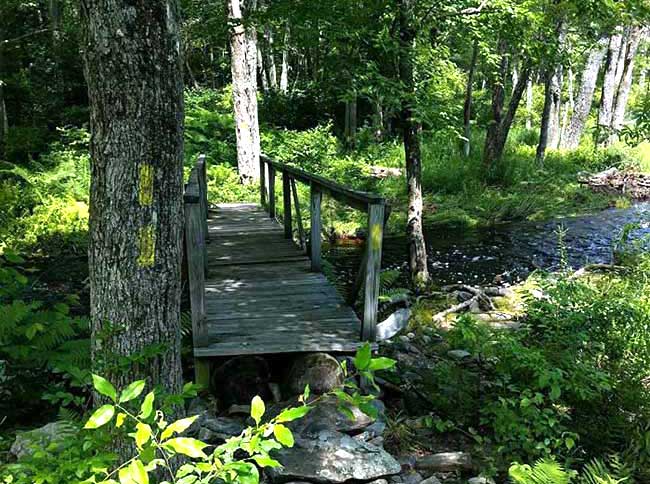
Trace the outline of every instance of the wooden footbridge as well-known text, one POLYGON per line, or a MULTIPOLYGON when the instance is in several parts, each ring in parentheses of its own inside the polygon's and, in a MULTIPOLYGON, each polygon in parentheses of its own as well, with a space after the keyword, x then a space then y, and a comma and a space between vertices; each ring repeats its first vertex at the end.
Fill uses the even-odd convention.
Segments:
POLYGON ((321 351, 328 352, 354 352, 362 341, 375 341, 383 231, 387 212, 384 198, 378 195, 358 191, 294 167, 261 157, 260 204, 229 204, 210 206, 207 196, 206 161, 202 154, 191 171, 184 195, 186 224, 185 243, 197 380, 205 383, 209 377, 208 358, 234 355, 321 351), (350 301, 344 300, 321 272, 321 203, 325 194, 353 208, 366 212, 368 217, 368 235, 364 259, 350 301), (302 219, 296 181, 310 186, 310 236, 308 242, 302 219), (282 226, 276 218, 276 178, 282 178, 282 226), (351 306, 362 287, 364 292, 363 314, 359 318, 351 306))

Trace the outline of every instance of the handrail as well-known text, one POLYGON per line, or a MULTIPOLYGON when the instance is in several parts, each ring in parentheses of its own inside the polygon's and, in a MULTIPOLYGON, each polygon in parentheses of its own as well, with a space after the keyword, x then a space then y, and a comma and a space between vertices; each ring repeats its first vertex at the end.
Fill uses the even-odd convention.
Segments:
POLYGON ((185 237, 184 241, 185 249, 185 255, 189 288, 194 348, 207 344, 207 330, 205 312, 205 282, 208 266, 207 254, 208 228, 207 222, 208 212, 207 184, 205 155, 200 155, 191 170, 184 192, 185 237))
POLYGON ((321 256, 321 247, 322 217, 321 212, 322 196, 324 192, 339 201, 368 214, 368 233, 364 257, 360 283, 355 285, 354 292, 355 299, 360 286, 365 285, 361 339, 365 341, 375 341, 377 319, 383 234, 385 222, 390 211, 385 198, 377 194, 356 190, 321 176, 313 174, 299 168, 278 162, 265 155, 260 155, 260 196, 261 206, 267 206, 270 218, 275 218, 275 180, 276 172, 281 172, 283 180, 283 218, 286 238, 293 238, 291 200, 293 195, 298 225, 298 232, 301 243, 304 236, 298 198, 295 189, 295 180, 310 185, 310 214, 311 224, 309 250, 312 271, 318 272, 322 271, 321 256))

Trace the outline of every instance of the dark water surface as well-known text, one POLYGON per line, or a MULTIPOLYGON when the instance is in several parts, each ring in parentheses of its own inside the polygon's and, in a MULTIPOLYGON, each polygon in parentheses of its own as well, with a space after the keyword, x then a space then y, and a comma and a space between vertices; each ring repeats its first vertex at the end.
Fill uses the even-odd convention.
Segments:
MULTIPOLYGON (((644 241, 647 248, 650 235, 650 202, 637 204, 627 209, 609 209, 596 214, 560 219, 539 223, 516 223, 481 229, 429 229, 425 233, 429 258, 429 268, 434 283, 443 284, 462 282, 472 284, 490 284, 497 277, 504 281, 515 282, 524 278, 534 269, 553 269, 559 267, 561 258, 559 230, 564 232, 564 244, 568 263, 576 268, 589 263, 608 263, 612 261, 613 248, 620 239, 624 228, 627 224, 637 223, 642 225, 631 233, 631 239, 644 241)), ((335 273, 342 282, 353 280, 358 269, 363 247, 358 245, 335 245, 326 249, 325 256, 334 267, 335 273)), ((382 268, 406 265, 408 251, 406 237, 387 237, 384 241, 382 268)))

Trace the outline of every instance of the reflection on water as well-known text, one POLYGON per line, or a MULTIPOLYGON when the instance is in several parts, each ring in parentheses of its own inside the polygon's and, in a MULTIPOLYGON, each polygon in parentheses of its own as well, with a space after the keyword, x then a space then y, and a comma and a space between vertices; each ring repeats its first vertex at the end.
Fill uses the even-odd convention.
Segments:
MULTIPOLYGON (((610 209, 596 214, 541 223, 520 223, 504 225, 488 229, 469 230, 437 229, 427 230, 425 235, 429 257, 429 268, 433 281, 439 285, 459 282, 481 284, 491 283, 496 278, 513 282, 520 280, 536 268, 549 269, 557 268, 560 263, 558 227, 562 227, 568 261, 571 266, 578 267, 590 263, 611 263, 613 246, 620 239, 623 228, 629 223, 639 223, 641 227, 633 231, 632 238, 637 240, 650 236, 650 203, 640 203, 628 209, 610 209)), ((327 249, 325 256, 332 264, 338 277, 343 281, 352 281, 358 269, 362 246, 336 245, 327 249)), ((382 268, 404 265, 407 260, 407 245, 405 237, 387 237, 384 242, 382 268)))

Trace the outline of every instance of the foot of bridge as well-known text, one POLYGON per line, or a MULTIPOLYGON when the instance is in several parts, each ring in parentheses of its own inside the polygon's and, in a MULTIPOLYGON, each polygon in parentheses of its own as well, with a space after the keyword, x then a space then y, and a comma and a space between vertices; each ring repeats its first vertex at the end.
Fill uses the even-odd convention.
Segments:
POLYGON ((210 385, 210 360, 202 358, 195 358, 194 364, 195 366, 195 383, 201 385, 206 389, 209 389, 210 385))

